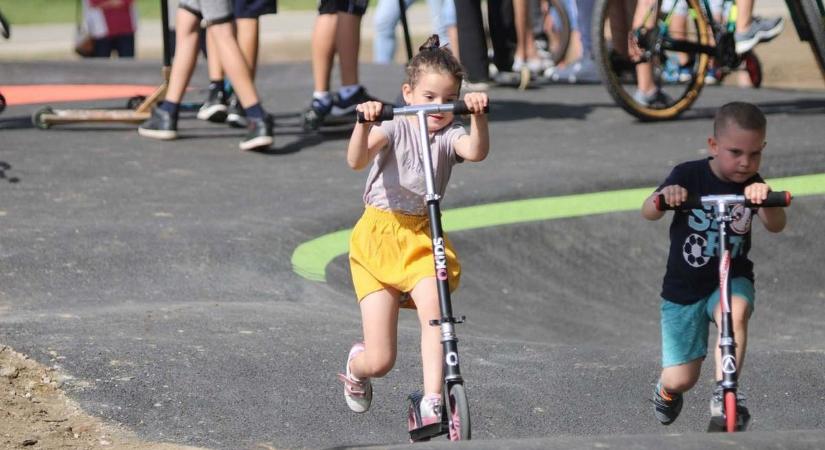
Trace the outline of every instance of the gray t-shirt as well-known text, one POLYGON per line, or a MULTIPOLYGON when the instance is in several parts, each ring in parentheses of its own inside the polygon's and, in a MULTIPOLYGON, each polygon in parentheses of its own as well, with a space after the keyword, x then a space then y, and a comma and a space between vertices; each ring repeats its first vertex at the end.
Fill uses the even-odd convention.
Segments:
MULTIPOLYGON (((426 215, 426 185, 424 173, 424 162, 421 156, 421 146, 417 126, 403 116, 397 116, 391 121, 384 121, 379 128, 388 137, 388 144, 376 155, 367 179, 363 200, 367 204, 383 210, 390 210, 413 215, 426 215)), ((467 134, 460 122, 454 122, 430 136, 430 141, 435 179, 435 187, 439 195, 443 196, 451 174, 452 167, 462 159, 454 151, 454 144, 458 138, 467 134)))

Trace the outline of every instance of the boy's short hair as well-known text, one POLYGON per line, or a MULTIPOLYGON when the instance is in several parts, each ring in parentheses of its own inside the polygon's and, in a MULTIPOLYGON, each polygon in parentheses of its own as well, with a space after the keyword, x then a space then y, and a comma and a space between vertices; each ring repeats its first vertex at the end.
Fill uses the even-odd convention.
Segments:
POLYGON ((741 128, 747 130, 762 131, 766 131, 766 118, 762 111, 755 105, 747 102, 731 102, 720 107, 715 116, 713 127, 714 136, 718 136, 727 126, 732 121, 741 128))

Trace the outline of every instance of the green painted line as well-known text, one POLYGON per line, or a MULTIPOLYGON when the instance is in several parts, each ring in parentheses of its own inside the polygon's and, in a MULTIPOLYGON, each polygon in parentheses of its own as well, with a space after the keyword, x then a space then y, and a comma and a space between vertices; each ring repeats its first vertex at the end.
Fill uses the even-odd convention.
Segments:
MULTIPOLYGON (((641 188, 501 202, 454 209, 444 212, 442 219, 445 231, 451 232, 538 221, 577 217, 600 214, 638 210, 644 200, 655 188, 641 188)), ((347 253, 351 229, 345 229, 324 235, 301 244, 295 249, 291 261, 295 272, 306 279, 325 282, 325 268, 334 258, 347 253)), ((796 197, 811 195, 825 194, 825 173, 774 179, 768 181, 773 189, 790 191, 796 197)))

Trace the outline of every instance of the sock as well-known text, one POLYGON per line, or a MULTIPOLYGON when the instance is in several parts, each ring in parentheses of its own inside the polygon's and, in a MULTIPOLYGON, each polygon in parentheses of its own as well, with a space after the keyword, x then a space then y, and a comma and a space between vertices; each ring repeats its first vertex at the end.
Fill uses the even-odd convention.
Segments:
POLYGON ((218 79, 216 80, 210 80, 209 89, 210 92, 223 91, 224 91, 224 79, 218 79))
POLYGON ((673 399, 672 395, 669 393, 667 391, 664 387, 660 385, 660 395, 664 400, 668 401, 672 401, 673 399))
POLYGON ((165 100, 158 106, 158 108, 167 112, 175 118, 178 114, 180 104, 172 102, 165 100))
POLYGON ((351 97, 362 87, 358 84, 342 86, 339 91, 340 98, 343 100, 351 97))
POLYGON ((328 91, 314 91, 313 94, 313 99, 316 99, 320 101, 325 105, 328 105, 332 103, 332 96, 330 92, 328 91))
POLYGON ((264 118, 265 114, 266 114, 262 107, 260 103, 256 103, 248 108, 244 108, 247 117, 249 118, 260 119, 264 118))

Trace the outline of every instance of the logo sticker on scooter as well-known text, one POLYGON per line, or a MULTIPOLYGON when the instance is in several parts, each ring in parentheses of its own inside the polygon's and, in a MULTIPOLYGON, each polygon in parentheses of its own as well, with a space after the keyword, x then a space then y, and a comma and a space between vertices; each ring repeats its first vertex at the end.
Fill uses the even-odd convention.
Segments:
POLYGON ((732 374, 736 372, 736 363, 734 355, 728 355, 723 358, 722 363, 722 369, 723 373, 728 374, 732 374))
POLYGON ((450 352, 445 355, 445 361, 447 365, 452 366, 456 366, 459 364, 459 360, 458 355, 456 352, 450 352))
POLYGON ((436 277, 440 280, 448 280, 447 267, 447 261, 444 242, 443 238, 440 237, 433 240, 433 248, 435 259, 435 263, 436 277))

